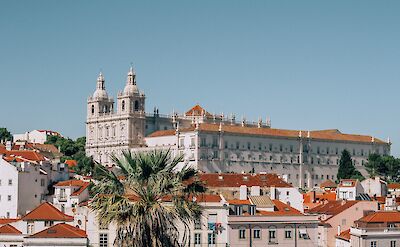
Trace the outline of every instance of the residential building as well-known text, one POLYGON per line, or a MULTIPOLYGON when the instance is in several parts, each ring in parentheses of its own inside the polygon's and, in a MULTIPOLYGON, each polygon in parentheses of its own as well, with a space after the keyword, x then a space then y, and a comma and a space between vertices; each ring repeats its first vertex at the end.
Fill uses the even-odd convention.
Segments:
POLYGON ((318 247, 333 247, 336 245, 336 241, 335 236, 339 233, 343 231, 347 230, 352 226, 355 221, 362 217, 369 212, 378 210, 378 203, 375 201, 353 201, 340 200, 336 201, 329 201, 319 206, 313 208, 308 211, 308 215, 309 214, 319 215, 320 224, 318 228, 318 247))
POLYGON ((81 203, 89 200, 89 192, 88 188, 90 184, 89 182, 80 180, 68 180, 66 181, 61 181, 54 185, 55 191, 53 199, 53 205, 55 206, 63 212, 72 213, 72 210, 81 203))
POLYGON ((2 247, 22 247, 23 241, 23 237, 24 237, 20 231, 11 225, 10 224, 6 224, 1 226, 0 227, 0 243, 2 247))
POLYGON ((124 90, 118 94, 116 107, 113 98, 109 96, 105 88, 105 80, 103 74, 99 75, 95 92, 87 100, 86 134, 87 138, 86 153, 100 163, 107 165, 112 165, 111 155, 118 155, 124 150, 132 150, 171 149, 174 155, 184 155, 184 164, 190 165, 204 172, 264 172, 268 173, 273 172, 280 175, 288 182, 298 187, 311 188, 328 179, 335 180, 341 153, 344 149, 348 150, 352 156, 353 163, 362 174, 367 175, 364 165, 370 153, 390 154, 390 141, 386 142, 374 137, 365 135, 344 134, 337 130, 288 130, 271 128, 270 119, 264 124, 262 120, 251 123, 243 119, 237 123, 234 115, 227 117, 223 114, 211 114, 198 105, 181 115, 175 112, 170 115, 159 114, 159 110, 155 108, 153 113, 145 113, 145 94, 139 91, 136 82, 136 75, 132 67, 128 73, 124 90))
POLYGON ((40 165, 25 161, 19 162, 7 162, 0 154, 0 218, 15 218, 19 216, 24 215, 27 211, 31 210, 40 204, 44 200, 48 190, 48 179, 46 173, 41 169, 40 165))
POLYGON ((379 196, 386 196, 387 194, 387 182, 383 181, 385 180, 379 179, 381 178, 377 176, 373 178, 368 178, 360 182, 363 188, 365 194, 366 192, 370 197, 379 196))
POLYGON ((228 201, 230 209, 228 219, 229 242, 231 247, 251 246, 258 247, 269 245, 286 246, 317 246, 317 239, 318 217, 311 215, 304 215, 301 212, 278 200, 271 200, 266 196, 260 196, 246 200, 234 200, 228 201))
POLYGON ((396 211, 379 211, 377 212, 373 212, 355 221, 354 226, 350 227, 351 243, 352 246, 361 247, 378 247, 382 246, 389 247, 395 247, 400 246, 400 212, 396 211))
POLYGON ((400 183, 392 183, 388 184, 388 193, 392 195, 395 195, 396 197, 400 197, 400 183))
POLYGON ((342 232, 340 232, 336 237, 336 247, 352 247, 351 243, 350 234, 350 229, 347 230, 342 232))
POLYGON ((61 137, 62 135, 59 133, 55 131, 49 130, 31 130, 33 131, 22 133, 24 134, 14 134, 13 136, 13 140, 16 141, 25 141, 33 143, 38 143, 43 144, 47 141, 49 136, 57 136, 61 137))
POLYGON ((248 199, 247 196, 254 196, 267 195, 272 199, 277 199, 293 207, 302 212, 303 212, 303 197, 299 190, 291 185, 275 174, 251 174, 243 173, 245 174, 222 173, 218 174, 214 173, 204 173, 199 175, 199 179, 207 186, 208 190, 224 196, 227 200, 234 199, 248 199))
POLYGON ((337 188, 337 199, 340 200, 356 200, 360 195, 364 193, 364 189, 359 181, 360 180, 352 179, 342 179, 339 184, 337 188))

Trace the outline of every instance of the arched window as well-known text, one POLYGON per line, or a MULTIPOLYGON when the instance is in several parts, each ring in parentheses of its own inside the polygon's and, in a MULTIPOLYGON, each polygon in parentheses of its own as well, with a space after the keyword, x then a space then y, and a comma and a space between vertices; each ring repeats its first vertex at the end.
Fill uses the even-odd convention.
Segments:
POLYGON ((139 103, 136 99, 135 104, 135 109, 134 107, 135 111, 139 110, 139 103))
POLYGON ((94 105, 91 106, 91 112, 93 116, 94 114, 94 105))
POLYGON ((125 101, 123 99, 122 104, 122 111, 126 110, 125 109, 125 101))

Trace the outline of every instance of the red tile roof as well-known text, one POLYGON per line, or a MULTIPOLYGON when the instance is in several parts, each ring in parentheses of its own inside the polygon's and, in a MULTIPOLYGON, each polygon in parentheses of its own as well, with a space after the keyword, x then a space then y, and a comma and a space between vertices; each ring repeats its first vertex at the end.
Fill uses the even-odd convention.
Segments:
POLYGON ((27 159, 25 160, 37 162, 44 161, 46 160, 45 156, 35 151, 31 150, 11 150, 5 152, 5 155, 7 158, 10 157, 9 159, 14 158, 27 159))
POLYGON ((388 189, 400 189, 400 183, 390 183, 392 184, 388 184, 388 189))
MULTIPOLYGON (((268 136, 275 137, 298 138, 301 132, 303 137, 307 137, 308 131, 279 129, 269 128, 260 128, 252 126, 230 125, 222 125, 222 131, 226 133, 239 134, 245 135, 268 136)), ((315 131, 309 131, 310 136, 311 139, 324 140, 340 141, 353 142, 372 143, 372 139, 374 139, 374 143, 384 144, 385 142, 377 138, 373 138, 372 136, 362 135, 348 134, 344 134, 337 130, 319 130, 315 131)), ((220 124, 200 123, 198 129, 199 131, 210 132, 219 132, 220 124)), ((167 130, 161 130, 152 133, 149 137, 153 137, 171 135, 175 133, 167 130)), ((194 130, 194 126, 187 128, 183 128, 179 131, 184 132, 189 132, 194 130)))
POLYGON ((301 212, 294 208, 278 200, 272 200, 275 206, 273 212, 260 210, 256 211, 262 215, 273 216, 280 216, 299 215, 303 215, 301 212))
POLYGON ((67 224, 63 223, 59 223, 49 228, 35 234, 28 237, 26 238, 87 238, 87 235, 85 231, 67 224))
POLYGON ((234 199, 232 200, 228 200, 227 202, 232 205, 250 205, 253 204, 249 201, 251 200, 244 200, 234 199))
POLYGON ((0 229, 0 234, 22 234, 22 232, 21 232, 14 227, 8 224, 1 226, 0 229))
POLYGON ((340 200, 336 201, 329 201, 325 204, 318 206, 309 210, 308 213, 323 214, 334 216, 340 213, 358 203, 360 201, 345 201, 340 200))
POLYGON ((374 212, 363 217, 356 221, 356 222, 375 223, 400 223, 400 212, 396 211, 376 211, 378 212, 374 212))
POLYGON ((87 189, 90 184, 90 183, 85 181, 79 180, 66 180, 68 181, 63 181, 59 182, 53 186, 58 187, 66 186, 69 187, 79 187, 79 189, 75 191, 71 194, 71 196, 75 196, 79 195, 86 189, 87 189))
POLYGON ((27 221, 73 221, 73 217, 65 214, 56 208, 51 204, 47 202, 40 204, 37 208, 36 208, 27 214, 22 218, 22 220, 27 221))
POLYGON ((329 180, 329 179, 325 181, 320 184, 320 188, 336 188, 337 186, 337 184, 331 180, 329 180))
POLYGON ((338 187, 352 187, 356 186, 356 185, 358 182, 358 180, 354 179, 343 179, 341 180, 340 181, 338 187))
POLYGON ((240 187, 241 185, 245 185, 249 187, 252 186, 269 187, 273 186, 278 187, 293 187, 291 185, 280 178, 275 174, 239 174, 225 173, 221 174, 213 173, 206 173, 198 175, 200 181, 201 181, 208 187, 240 187))
POLYGON ((213 115, 209 113, 203 108, 198 104, 197 104, 185 113, 185 116, 203 116, 203 114, 207 116, 210 116, 213 115))
POLYGON ((75 160, 65 160, 65 162, 63 162, 69 166, 67 167, 71 167, 69 168, 74 167, 77 165, 77 161, 75 160))
MULTIPOLYGON (((336 201, 336 193, 334 192, 325 192, 321 193, 315 193, 315 201, 336 201)), ((304 203, 312 203, 312 191, 309 192, 303 195, 304 203)))
POLYGON ((0 218, 0 225, 7 224, 19 221, 20 219, 5 218, 0 218))
POLYGON ((348 241, 350 241, 350 236, 351 238, 350 233, 350 229, 347 230, 342 232, 338 235, 336 237, 343 240, 348 241))

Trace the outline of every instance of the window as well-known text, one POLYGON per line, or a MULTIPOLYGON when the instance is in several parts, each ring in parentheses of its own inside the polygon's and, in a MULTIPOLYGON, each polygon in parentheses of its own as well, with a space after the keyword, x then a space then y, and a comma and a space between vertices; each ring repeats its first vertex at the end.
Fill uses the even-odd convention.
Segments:
POLYGON ((34 222, 28 222, 27 225, 27 233, 29 234, 33 234, 34 232, 34 222))
POLYGON ((269 144, 269 151, 272 151, 273 149, 273 145, 271 144, 269 144))
POLYGON ((139 103, 136 99, 135 104, 135 111, 138 111, 139 109, 139 103))
POLYGON ((260 239, 261 237, 261 230, 259 229, 254 229, 253 231, 253 235, 254 239, 260 239))
POLYGON ((245 229, 239 229, 239 239, 245 239, 245 229))
POLYGON ((8 195, 8 201, 11 201, 12 198, 11 195, 8 195))
POLYGON ((285 232, 285 238, 287 239, 291 239, 292 237, 292 230, 286 229, 285 232))
POLYGON ((8 185, 11 186, 12 186, 12 179, 9 179, 8 181, 8 185))
POLYGON ((201 245, 201 234, 199 233, 195 233, 194 236, 194 244, 197 245, 201 245))
POLYGON ((54 222, 55 221, 45 221, 44 223, 45 227, 48 227, 53 226, 54 222))
POLYGON ((251 148, 251 143, 249 141, 247 144, 247 149, 250 150, 251 148))
POLYGON ((6 218, 10 218, 10 212, 7 212, 6 214, 6 218))
POLYGON ((236 142, 236 149, 240 149, 240 142, 236 142))
POLYGON ((396 240, 391 240, 390 243, 390 247, 396 247, 396 240))
POLYGON ((200 146, 205 147, 206 145, 206 138, 205 137, 201 137, 200 142, 200 146))
POLYGON ((45 185, 45 179, 42 178, 41 181, 41 187, 44 187, 45 185))
POLYGON ((270 229, 269 232, 269 242, 275 242, 276 238, 276 230, 274 229, 270 229))
POLYGON ((292 154, 293 150, 293 145, 290 145, 290 151, 292 154))
POLYGON ((214 233, 208 233, 208 244, 209 246, 214 245, 215 245, 216 241, 216 234, 214 233))
POLYGON ((283 145, 281 144, 279 148, 280 152, 284 151, 283 150, 283 145))
POLYGON ((235 205, 234 207, 235 215, 242 215, 242 213, 243 209, 241 205, 235 205))
POLYGON ((94 114, 94 105, 91 106, 91 112, 93 116, 94 114))
POLYGON ((213 153, 213 159, 218 159, 219 154, 217 150, 214 150, 213 153))
POLYGON ((320 154, 320 147, 317 147, 317 154, 320 154))
POLYGON ((126 110, 125 109, 125 101, 123 99, 122 104, 122 111, 126 110))
POLYGON ((194 229, 201 229, 201 219, 200 218, 196 218, 194 221, 194 229))
POLYGON ((108 234, 106 233, 100 233, 99 236, 99 247, 108 247, 108 234))
POLYGON ((371 241, 370 243, 370 247, 377 247, 377 241, 371 241))

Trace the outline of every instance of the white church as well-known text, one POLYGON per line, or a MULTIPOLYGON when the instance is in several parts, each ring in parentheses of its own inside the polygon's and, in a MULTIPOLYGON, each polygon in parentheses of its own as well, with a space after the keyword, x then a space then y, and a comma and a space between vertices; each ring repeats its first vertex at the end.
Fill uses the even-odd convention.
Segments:
POLYGON ((86 153, 100 163, 107 165, 112 165, 110 155, 117 154, 129 149, 133 151, 157 149, 170 149, 174 155, 184 155, 184 162, 204 172, 212 173, 217 172, 255 172, 276 173, 295 186, 306 188, 311 188, 328 179, 335 180, 341 153, 345 148, 350 152, 355 166, 362 174, 367 175, 364 166, 370 153, 390 154, 390 139, 386 142, 374 137, 365 135, 345 134, 336 129, 320 130, 289 130, 272 128, 269 118, 265 123, 260 119, 256 122, 249 123, 244 119, 238 122, 233 114, 228 117, 221 114, 211 114, 197 104, 184 114, 160 115, 157 108, 151 113, 145 113, 145 94, 138 89, 136 82, 136 74, 131 66, 127 76, 127 80, 124 90, 118 94, 116 106, 113 98, 108 95, 105 86, 105 80, 102 74, 98 75, 96 90, 87 100, 86 142, 86 153))

